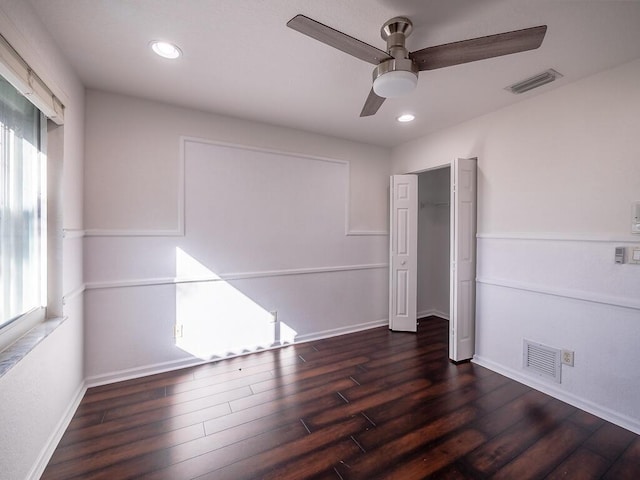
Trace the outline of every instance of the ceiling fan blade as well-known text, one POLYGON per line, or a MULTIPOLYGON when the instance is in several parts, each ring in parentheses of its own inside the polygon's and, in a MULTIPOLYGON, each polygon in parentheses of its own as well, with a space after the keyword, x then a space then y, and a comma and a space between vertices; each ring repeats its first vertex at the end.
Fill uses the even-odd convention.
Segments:
POLYGON ((303 15, 297 15, 286 23, 288 27, 353 56, 372 64, 377 65, 383 61, 392 58, 392 57, 385 52, 363 42, 325 25, 318 22, 303 15))
POLYGON ((385 98, 377 95, 372 88, 366 100, 362 110, 360 114, 360 117, 372 116, 376 113, 385 100, 385 98))
POLYGON ((538 48, 542 43, 547 29, 545 25, 525 29, 450 43, 426 48, 410 53, 409 57, 415 61, 420 71, 436 69, 496 57, 531 50, 538 48))

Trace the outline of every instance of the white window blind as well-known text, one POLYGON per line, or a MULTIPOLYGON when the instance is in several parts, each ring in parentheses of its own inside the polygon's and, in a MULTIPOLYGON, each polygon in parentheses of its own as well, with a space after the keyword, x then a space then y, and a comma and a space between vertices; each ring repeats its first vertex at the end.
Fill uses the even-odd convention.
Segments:
POLYGON ((60 100, 54 95, 52 91, 2 35, 0 35, 0 75, 4 78, 42 112, 48 118, 58 125, 64 124, 64 106, 60 100))
POLYGON ((0 77, 0 327, 32 311, 44 308, 46 303, 46 161, 43 145, 42 123, 46 122, 39 110, 4 79, 0 77))

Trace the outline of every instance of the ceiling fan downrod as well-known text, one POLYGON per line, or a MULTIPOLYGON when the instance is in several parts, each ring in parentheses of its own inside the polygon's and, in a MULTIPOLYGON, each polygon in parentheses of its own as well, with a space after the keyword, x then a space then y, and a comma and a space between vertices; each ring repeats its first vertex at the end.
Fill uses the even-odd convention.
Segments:
POLYGON ((387 51, 391 58, 380 63, 373 71, 373 89, 376 95, 385 98, 397 97, 407 94, 417 86, 419 68, 409 57, 409 53, 405 46, 406 38, 411 34, 413 27, 412 23, 407 17, 395 17, 385 22, 381 29, 381 37, 387 42, 387 51))

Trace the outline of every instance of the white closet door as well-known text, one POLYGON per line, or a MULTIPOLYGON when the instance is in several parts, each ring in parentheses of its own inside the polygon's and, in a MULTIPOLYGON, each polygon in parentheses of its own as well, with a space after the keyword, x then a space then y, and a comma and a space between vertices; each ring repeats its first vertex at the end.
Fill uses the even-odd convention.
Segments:
POLYGON ((417 216, 418 204, 417 175, 395 175, 391 177, 390 188, 390 266, 389 329, 397 331, 417 332, 417 232, 418 220, 417 216))
POLYGON ((475 296, 476 254, 476 205, 477 163, 476 159, 456 159, 452 165, 451 222, 451 283, 450 306, 450 346, 449 351, 450 359, 454 361, 462 361, 472 358, 475 350, 475 296))

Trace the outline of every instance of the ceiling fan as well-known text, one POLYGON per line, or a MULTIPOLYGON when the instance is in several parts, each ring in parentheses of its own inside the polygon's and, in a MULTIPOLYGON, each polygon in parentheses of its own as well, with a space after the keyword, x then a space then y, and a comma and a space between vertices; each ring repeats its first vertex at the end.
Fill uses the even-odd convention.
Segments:
POLYGON ((385 22, 381 29, 381 35, 387 44, 387 52, 379 49, 303 15, 297 15, 287 22, 288 27, 376 66, 373 72, 373 86, 360 114, 361 117, 374 115, 383 103, 386 98, 396 97, 408 93, 416 87, 419 71, 430 70, 536 49, 541 45, 547 29, 546 25, 539 26, 425 48, 410 53, 405 47, 405 40, 412 33, 413 23, 407 17, 395 17, 385 22))

